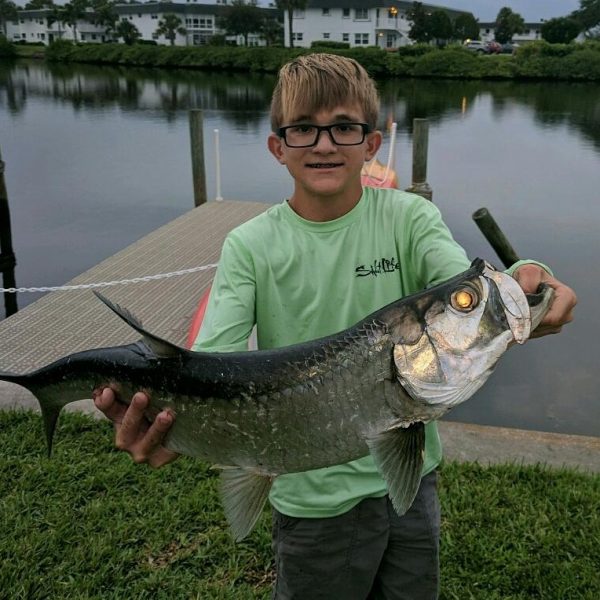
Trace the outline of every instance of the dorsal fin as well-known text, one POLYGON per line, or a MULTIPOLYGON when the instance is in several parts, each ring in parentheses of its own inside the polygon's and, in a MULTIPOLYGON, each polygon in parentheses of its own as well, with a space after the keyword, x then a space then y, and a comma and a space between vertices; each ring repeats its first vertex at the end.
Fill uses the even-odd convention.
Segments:
POLYGON ((170 357, 181 354, 184 350, 176 345, 157 336, 146 331, 143 327, 140 320, 136 317, 128 310, 111 301, 100 293, 94 290, 93 293, 110 309, 130 326, 143 336, 144 341, 154 352, 157 356, 164 357, 170 357))

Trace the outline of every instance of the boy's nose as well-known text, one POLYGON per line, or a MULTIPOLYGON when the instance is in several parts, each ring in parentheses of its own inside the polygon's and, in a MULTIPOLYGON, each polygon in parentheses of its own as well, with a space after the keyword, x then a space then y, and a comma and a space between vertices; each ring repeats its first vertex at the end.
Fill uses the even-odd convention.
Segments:
POLYGON ((317 141, 314 148, 321 151, 326 150, 335 150, 337 147, 334 141, 330 131, 324 130, 318 131, 317 141))

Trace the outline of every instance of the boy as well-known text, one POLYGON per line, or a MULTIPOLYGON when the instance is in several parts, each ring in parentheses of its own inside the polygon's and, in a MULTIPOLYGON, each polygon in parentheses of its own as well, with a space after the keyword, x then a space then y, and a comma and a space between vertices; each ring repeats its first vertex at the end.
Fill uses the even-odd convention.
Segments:
MULTIPOLYGON (((470 262, 442 222, 438 208, 419 197, 396 190, 361 188, 360 172, 364 162, 374 157, 382 141, 377 129, 378 98, 374 83, 356 61, 327 54, 313 54, 296 58, 281 69, 271 106, 272 133, 268 139, 268 149, 295 179, 292 197, 231 232, 225 241, 207 312, 195 349, 229 351, 244 349, 253 326, 257 324, 259 349, 280 347, 336 333, 397 298, 443 281, 468 268, 470 262)), ((344 465, 280 476, 274 482, 270 497, 273 508, 273 543, 277 571, 274 598, 329 599, 401 598, 436 599, 439 585, 438 551, 440 519, 435 470, 442 457, 436 423, 427 425, 426 454, 421 486, 411 509, 402 517, 396 516, 370 455, 344 465)), ((148 398, 137 393, 128 410, 116 402, 110 388, 96 396, 96 405, 117 423, 116 443, 136 460, 160 467, 176 457, 160 444, 174 417, 164 411, 148 429, 141 417, 148 398)), ((534 291, 543 279, 556 289, 556 299, 537 335, 558 331, 570 318, 576 295, 537 264, 520 264, 512 268, 525 291, 534 291)))

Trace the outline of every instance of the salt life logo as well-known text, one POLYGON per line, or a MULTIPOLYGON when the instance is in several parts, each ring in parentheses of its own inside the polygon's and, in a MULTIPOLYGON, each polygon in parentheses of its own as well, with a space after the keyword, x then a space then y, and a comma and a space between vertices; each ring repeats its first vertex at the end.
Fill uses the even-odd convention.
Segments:
POLYGON ((388 273, 393 273, 396 271, 400 271, 400 263, 393 257, 389 259, 385 258, 377 259, 369 266, 363 265, 356 267, 355 271, 356 277, 376 276, 388 273))

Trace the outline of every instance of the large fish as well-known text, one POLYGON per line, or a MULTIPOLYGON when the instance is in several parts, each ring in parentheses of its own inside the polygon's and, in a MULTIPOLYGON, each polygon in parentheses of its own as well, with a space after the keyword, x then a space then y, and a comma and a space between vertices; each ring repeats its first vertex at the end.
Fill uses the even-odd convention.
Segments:
POLYGON ((523 343, 545 314, 551 301, 551 288, 536 296, 532 308, 516 280, 476 258, 470 269, 445 282, 387 305, 350 328, 335 335, 279 349, 229 353, 191 352, 146 332, 134 316, 97 294, 108 307, 144 336, 139 343, 75 353, 29 374, 0 373, 0 378, 28 388, 40 401, 50 450, 58 414, 67 403, 89 397, 91 389, 106 383, 117 384, 125 401, 141 388, 150 394, 149 420, 166 407, 177 415, 164 445, 177 452, 209 461, 222 469, 222 496, 226 515, 236 540, 250 533, 267 497, 273 478, 283 473, 298 472, 347 462, 370 453, 387 484, 395 510, 402 515, 409 509, 419 486, 425 445, 424 423, 437 419, 455 405, 468 399, 488 378, 501 355, 514 342, 523 343))

